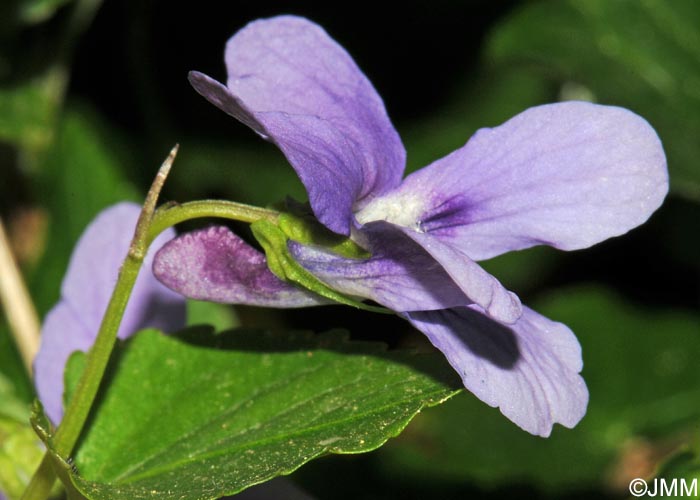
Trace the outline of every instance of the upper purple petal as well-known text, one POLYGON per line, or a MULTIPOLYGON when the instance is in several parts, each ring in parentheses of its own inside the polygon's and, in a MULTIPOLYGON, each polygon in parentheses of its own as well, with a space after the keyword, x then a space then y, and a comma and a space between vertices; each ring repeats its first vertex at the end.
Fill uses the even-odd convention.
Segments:
POLYGON ((218 302, 271 307, 303 307, 328 303, 322 297, 284 282, 275 276, 268 268, 265 256, 242 240, 223 225, 195 231, 179 236, 162 247, 155 256, 153 271, 156 277, 169 288, 189 298, 218 302))
POLYGON ((388 191, 400 184, 405 162, 405 150, 387 115, 383 102, 371 84, 346 51, 319 26, 305 19, 291 16, 282 16, 250 23, 227 42, 225 57, 228 74, 227 87, 198 72, 190 72, 190 82, 197 91, 215 105, 278 145, 299 175, 307 190, 312 208, 317 218, 334 232, 349 235, 352 222, 352 213, 376 196, 388 191))
POLYGON ((622 234, 642 223, 660 206, 668 190, 668 178, 664 153, 658 135, 644 119, 626 109, 580 102, 567 102, 530 108, 497 128, 480 130, 462 148, 407 177, 398 189, 372 202, 358 214, 358 221, 386 220, 435 236, 461 250, 475 260, 486 259, 508 251, 544 244, 567 250, 584 248, 611 237, 622 234))
MULTIPOLYGON (((87 227, 74 249, 61 289, 61 300, 48 314, 42 327, 42 342, 34 363, 35 381, 39 397, 53 422, 58 423, 62 417, 63 373, 66 361, 70 353, 77 350, 87 351, 95 339, 117 278, 119 270, 128 250, 141 209, 138 205, 131 203, 121 203, 103 210, 87 227)), ((122 320, 118 336, 124 338, 143 328, 152 327, 168 332, 176 331, 185 325, 185 300, 180 296, 167 289, 156 280, 150 271, 154 251, 149 251, 146 257, 122 320)), ((174 230, 169 229, 156 238, 152 246, 157 248, 175 235, 174 230)))
POLYGON ((576 425, 585 414, 588 401, 588 391, 581 375, 582 363, 580 345, 571 330, 563 324, 552 321, 526 307, 520 319, 512 325, 500 324, 483 315, 477 306, 447 310, 404 313, 405 317, 429 339, 444 354, 451 365, 460 375, 466 388, 490 406, 499 407, 502 413, 526 431, 544 437, 550 435, 554 422, 570 428, 576 425))
POLYGON ((466 305, 473 303, 452 280, 439 263, 419 245, 408 238, 395 226, 388 224, 373 224, 365 229, 363 236, 367 239, 366 244, 372 255, 367 259, 355 259, 340 256, 322 248, 304 245, 294 241, 288 243, 291 254, 304 267, 326 284, 343 294, 370 299, 395 311, 434 310, 466 305))

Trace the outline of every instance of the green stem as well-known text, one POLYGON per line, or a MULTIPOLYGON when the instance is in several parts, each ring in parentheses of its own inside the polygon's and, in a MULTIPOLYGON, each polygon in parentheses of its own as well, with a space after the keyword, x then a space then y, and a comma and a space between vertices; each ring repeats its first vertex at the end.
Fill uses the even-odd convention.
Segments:
MULTIPOLYGON (((119 271, 118 278, 94 343, 87 355, 86 366, 79 380, 73 396, 69 402, 62 420, 51 441, 53 453, 64 458, 70 456, 83 430, 107 367, 114 346, 125 309, 137 278, 149 244, 147 237, 158 196, 179 147, 175 146, 160 168, 145 200, 127 256, 119 271)), ((56 477, 53 461, 48 450, 35 474, 21 500, 42 500, 48 497, 52 485, 56 477)))
POLYGON ((150 225, 147 239, 148 245, 164 230, 177 224, 192 219, 210 217, 227 219, 251 223, 261 220, 267 220, 276 223, 280 213, 276 211, 229 201, 217 200, 201 200, 180 204, 163 206, 156 210, 150 225))
MULTIPOLYGON (((64 416, 53 438, 53 452, 64 458, 70 455, 79 438, 97 393, 116 341, 118 331, 125 308, 139 272, 143 257, 130 252, 121 268, 117 282, 94 344, 88 354, 85 369, 79 381, 74 394, 69 403, 64 416)), ((21 500, 42 500, 48 497, 55 478, 55 471, 51 468, 52 460, 48 452, 23 495, 21 500)))
POLYGON ((54 451, 61 457, 68 457, 76 444, 98 390, 109 360, 113 348, 116 342, 117 334, 123 315, 144 257, 134 255, 130 253, 120 271, 117 283, 107 309, 97 337, 88 355, 85 370, 81 377, 65 413, 64 417, 53 439, 54 451))
MULTIPOLYGON (((148 194, 127 256, 119 272, 117 282, 104 316, 94 344, 87 355, 86 366, 66 410, 62 421, 52 439, 52 452, 61 458, 70 456, 81 435, 103 378, 115 343, 122 318, 148 248, 157 235, 165 229, 186 220, 204 217, 224 218, 245 222, 254 222, 262 219, 276 222, 279 212, 226 201, 200 201, 162 207, 156 210, 155 206, 159 192, 164 182, 177 150, 177 145, 171 152, 158 173, 148 194)), ((23 495, 22 500, 46 500, 56 477, 54 460, 48 451, 23 495)))
POLYGON ((53 466, 53 460, 48 451, 44 456, 38 468, 32 477, 28 486, 22 495, 21 500, 43 499, 48 498, 51 492, 56 476, 53 466))

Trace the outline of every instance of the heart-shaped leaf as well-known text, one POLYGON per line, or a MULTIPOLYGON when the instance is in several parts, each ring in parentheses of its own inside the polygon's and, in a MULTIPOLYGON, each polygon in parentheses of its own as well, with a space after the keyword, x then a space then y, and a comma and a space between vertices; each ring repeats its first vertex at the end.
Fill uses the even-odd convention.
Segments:
MULTIPOLYGON (((440 355, 385 351, 381 344, 347 341, 343 333, 336 331, 316 336, 309 333, 274 334, 241 330, 217 335, 195 328, 173 338, 154 331, 141 332, 118 349, 110 368, 108 382, 75 456, 73 482, 90 499, 119 499, 164 498, 215 499, 292 471, 308 461, 326 453, 359 453, 372 450, 399 433, 422 408, 441 403, 456 393, 460 384, 440 355)), ((80 359, 73 356, 67 377, 74 380, 80 370, 80 359)))

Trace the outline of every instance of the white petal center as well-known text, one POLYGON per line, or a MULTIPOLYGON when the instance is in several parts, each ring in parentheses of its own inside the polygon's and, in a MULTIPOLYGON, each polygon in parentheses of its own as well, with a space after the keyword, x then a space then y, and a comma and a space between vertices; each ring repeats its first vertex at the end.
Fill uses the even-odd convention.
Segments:
POLYGON ((373 200, 355 214, 357 221, 361 224, 365 224, 369 222, 381 220, 413 229, 421 233, 421 218, 425 210, 425 202, 421 197, 414 194, 396 192, 383 196, 379 197, 373 200))

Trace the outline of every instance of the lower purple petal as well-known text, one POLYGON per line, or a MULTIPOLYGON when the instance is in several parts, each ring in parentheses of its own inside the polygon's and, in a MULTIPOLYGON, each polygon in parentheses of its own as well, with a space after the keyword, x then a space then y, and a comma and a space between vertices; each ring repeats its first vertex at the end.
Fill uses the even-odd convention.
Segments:
POLYGON ((328 303, 319 296, 284 282, 278 278, 268 269, 265 256, 242 240, 227 228, 222 226, 217 226, 185 234, 171 241, 161 248, 155 258, 153 268, 155 276, 167 287, 189 298, 217 302, 270 307, 289 308, 318 305, 328 303))
POLYGON ((533 434, 545 437, 550 435, 554 422, 570 428, 575 426, 585 414, 588 401, 588 389, 579 373, 582 368, 580 345, 570 329, 561 323, 554 322, 526 307, 518 321, 510 326, 498 323, 485 316, 479 308, 473 306, 439 311, 413 312, 403 315, 418 329, 444 354, 451 365, 460 375, 466 388, 490 406, 499 407, 503 414, 523 429, 533 434))

